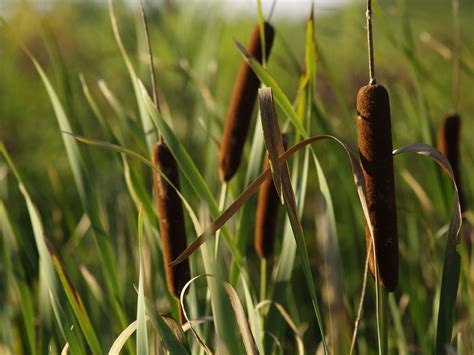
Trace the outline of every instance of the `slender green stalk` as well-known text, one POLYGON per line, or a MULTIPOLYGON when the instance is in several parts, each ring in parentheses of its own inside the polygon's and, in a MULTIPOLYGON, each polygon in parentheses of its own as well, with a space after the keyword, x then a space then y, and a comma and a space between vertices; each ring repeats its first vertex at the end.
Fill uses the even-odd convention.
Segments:
POLYGON ((264 301, 266 298, 267 276, 267 260, 266 258, 262 258, 260 263, 260 300, 264 301))
POLYGON ((395 329, 397 333, 399 340, 400 347, 399 351, 404 354, 408 354, 409 352, 406 337, 401 318, 400 311, 397 304, 393 293, 389 295, 389 303, 390 311, 394 324, 395 329))
MULTIPOLYGON (((228 184, 225 182, 221 185, 221 190, 219 202, 219 210, 222 211, 224 210, 226 201, 228 184)), ((220 230, 216 232, 215 244, 215 248, 214 253, 216 259, 217 259, 219 250, 220 240, 220 230)))
POLYGON ((388 291, 384 287, 376 286, 379 290, 378 295, 378 308, 379 308, 377 321, 379 348, 379 354, 383 355, 388 354, 388 318, 389 314, 388 309, 388 291))

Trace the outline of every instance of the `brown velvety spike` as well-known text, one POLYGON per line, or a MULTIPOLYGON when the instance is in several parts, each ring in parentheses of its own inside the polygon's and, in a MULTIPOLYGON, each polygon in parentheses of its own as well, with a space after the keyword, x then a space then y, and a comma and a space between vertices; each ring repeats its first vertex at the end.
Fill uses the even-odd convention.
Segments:
MULTIPOLYGON (((233 177, 239 166, 245 142, 249 128, 260 82, 246 61, 244 61, 240 67, 227 114, 227 117, 220 146, 219 159, 219 175, 222 181, 228 181, 233 177)), ((262 49, 259 24, 257 23, 253 30, 247 49, 251 55, 261 62, 262 60, 262 49)), ((266 55, 268 59, 272 47, 274 36, 274 29, 269 23, 265 22, 264 31, 265 31, 266 55)))
MULTIPOLYGON (((259 257, 263 259, 272 256, 275 239, 278 213, 281 205, 280 199, 273 183, 272 179, 267 179, 260 187, 258 198, 255 225, 255 236, 254 241, 255 245, 255 249, 259 257)), ((265 157, 264 170, 270 167, 268 157, 265 157)), ((283 134, 283 139, 285 150, 287 146, 287 136, 283 134)))
POLYGON ((449 161, 452 167, 458 189, 461 208, 462 212, 466 210, 464 195, 463 197, 462 189, 460 171, 460 161, 459 154, 461 122, 460 116, 457 114, 451 114, 444 119, 440 127, 438 137, 438 149, 449 161))
MULTIPOLYGON (((359 154, 366 185, 369 213, 370 219, 374 229, 374 238, 376 255, 378 263, 380 282, 388 291, 393 291, 398 283, 399 265, 395 189, 392 150, 391 126, 389 96, 385 88, 380 85, 367 85, 360 89, 357 96, 357 107, 358 117, 357 121, 359 154)), ((369 261, 370 271, 375 275, 373 255, 371 252, 369 261)), ((366 244, 368 249, 370 244, 370 233, 366 225, 366 244)))
MULTIPOLYGON (((176 297, 179 297, 181 291, 185 284, 190 278, 189 260, 186 260, 173 267, 168 264, 175 259, 186 249, 187 245, 185 230, 184 216, 182 206, 182 201, 172 186, 155 170, 153 175, 155 195, 159 218, 160 234, 162 243, 164 260, 167 281, 170 292, 176 297)), ((159 168, 173 185, 178 189, 180 188, 178 168, 175 160, 168 147, 165 143, 158 143, 153 146, 152 158, 153 164, 159 168)))

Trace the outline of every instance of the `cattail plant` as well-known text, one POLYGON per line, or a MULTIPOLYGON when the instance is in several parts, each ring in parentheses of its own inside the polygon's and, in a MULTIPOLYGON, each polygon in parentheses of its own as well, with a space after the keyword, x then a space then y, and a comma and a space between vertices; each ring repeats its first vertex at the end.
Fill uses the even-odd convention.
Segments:
MULTIPOLYGON (((458 190, 459 201, 462 213, 467 210, 466 202, 462 186, 460 164, 460 142, 461 120, 460 116, 456 113, 446 115, 439 128, 438 137, 438 150, 447 158, 451 165, 454 174, 455 180, 458 190)), ((470 258, 474 239, 474 235, 472 235, 472 229, 467 222, 465 225, 465 231, 464 238, 468 252, 467 254, 470 258)))
POLYGON ((169 266, 170 262, 175 259, 186 249, 187 245, 185 230, 184 215, 180 198, 172 185, 178 189, 180 188, 178 169, 176 161, 166 143, 158 143, 153 146, 152 157, 153 165, 161 170, 169 182, 158 172, 154 171, 153 176, 156 199, 156 203, 159 216, 159 223, 167 282, 170 291, 174 296, 178 298, 185 284, 190 278, 189 260, 186 260, 175 266, 169 266))
POLYGON ((372 11, 371 0, 367 0, 367 33, 369 68, 370 80, 368 85, 362 87, 357 94, 357 114, 358 143, 361 167, 364 175, 370 221, 373 227, 373 237, 375 249, 375 261, 372 247, 372 237, 366 224, 366 244, 369 255, 369 265, 372 275, 376 275, 378 270, 379 281, 389 292, 394 290, 398 282, 399 265, 398 256, 398 242, 394 177, 392 147, 391 124, 389 96, 387 90, 381 85, 376 85, 373 44, 372 19, 372 11))
MULTIPOLYGON (((255 249, 258 256, 262 259, 266 259, 272 255, 275 241, 276 228, 278 220, 279 207, 281 202, 272 180, 268 178, 260 187, 257 206, 255 225, 255 249)), ((263 171, 270 167, 269 160, 266 156, 263 171)), ((286 150, 287 144, 287 135, 284 133, 283 138, 284 145, 286 150)))
MULTIPOLYGON (((244 61, 241 65, 233 91, 222 138, 220 146, 219 159, 219 175, 222 181, 229 181, 233 176, 237 170, 240 163, 244 145, 248 132, 260 82, 248 64, 244 61)), ((249 42, 247 48, 250 54, 260 62, 262 62, 263 55, 259 24, 257 23, 254 28, 249 42)), ((274 28, 268 23, 264 22, 265 46, 265 53, 268 58, 273 43, 274 35, 274 28)))
POLYGON ((460 140, 461 120, 458 114, 454 113, 449 115, 443 120, 438 133, 438 149, 449 161, 452 167, 458 189, 461 208, 463 212, 465 209, 465 200, 462 191, 460 171, 459 144, 460 140))
MULTIPOLYGON (((398 281, 398 247, 396 207, 392 150, 391 126, 389 96, 385 88, 381 85, 367 85, 360 89, 357 96, 357 113, 358 141, 360 160, 365 180, 370 220, 372 224, 376 258, 381 284, 386 287, 388 291, 394 291, 398 281)), ((373 252, 371 252, 369 262, 370 269, 373 275, 376 273, 373 252)), ((366 239, 367 249, 370 250, 371 236, 368 227, 366 227, 366 239)))
MULTIPOLYGON (((162 172, 168 181, 156 170, 153 170, 153 182, 157 208, 159 216, 159 223, 166 277, 169 290, 174 297, 179 298, 182 290, 186 283, 190 278, 189 260, 175 266, 170 266, 170 262, 183 252, 187 247, 184 218, 182 203, 175 188, 180 190, 179 174, 176 160, 166 144, 162 140, 162 136, 158 134, 159 142, 153 145, 152 150, 152 162, 154 167, 162 172)), ((149 58, 151 81, 153 92, 153 102, 156 108, 159 109, 157 91, 156 78, 154 70, 153 57, 148 27, 144 9, 143 2, 141 2, 141 8, 149 58)), ((183 315, 181 307, 178 306, 180 322, 183 323, 183 315)))

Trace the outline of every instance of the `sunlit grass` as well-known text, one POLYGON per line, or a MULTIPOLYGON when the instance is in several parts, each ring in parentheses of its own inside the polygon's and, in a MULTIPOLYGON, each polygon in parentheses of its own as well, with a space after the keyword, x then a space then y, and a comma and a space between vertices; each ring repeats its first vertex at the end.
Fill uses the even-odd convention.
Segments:
MULTIPOLYGON (((472 95, 465 94, 474 82, 474 44, 467 34, 466 13, 473 13, 472 4, 461 0, 460 96, 457 101, 450 96, 452 62, 417 38, 425 30, 451 50, 452 28, 435 24, 442 13, 451 13, 451 4, 418 2, 411 7, 401 0, 394 4, 374 3, 375 54, 378 80, 388 88, 392 110, 392 131, 394 150, 400 257, 400 280, 394 292, 389 294, 367 273, 364 225, 369 219, 363 176, 358 162, 355 102, 357 88, 368 83, 363 8, 356 6, 294 24, 278 19, 270 20, 276 29, 275 46, 266 63, 260 64, 243 46, 254 22, 227 23, 211 11, 205 19, 192 15, 196 5, 163 12, 147 8, 158 89, 154 99, 141 16, 111 0, 108 8, 88 4, 76 5, 84 14, 96 13, 86 24, 63 3, 42 16, 23 9, 2 25, 6 56, 2 79, 0 194, 1 261, 0 352, 41 354, 46 353, 155 353, 165 349, 173 353, 280 353, 349 352, 353 333, 356 353, 376 353, 386 345, 390 353, 444 353, 446 344, 454 351, 469 353, 473 351, 474 291, 472 252, 466 241, 473 236, 467 219, 472 215, 473 168, 470 112, 474 107, 472 95), (189 248, 182 257, 189 257, 192 279, 178 301, 167 285, 152 179, 153 172, 167 179, 151 162, 151 146, 162 137, 178 164, 181 181, 178 195, 183 207, 189 248), (218 178, 218 144, 239 63, 246 61, 266 89, 260 91, 238 172, 227 184, 218 178), (272 255, 260 260, 253 247, 257 187, 266 179, 273 179, 283 204, 272 255), (462 121, 460 170, 466 202, 461 230, 457 197, 448 163, 433 147, 441 117, 456 107, 462 121), (434 159, 443 169, 427 159, 399 154, 411 151, 434 159), (283 130, 289 137, 288 151, 284 152, 280 139, 283 130), (23 12, 36 21, 28 27, 20 17, 23 12), (266 150, 273 170, 262 170, 266 150), (88 53, 67 43, 84 43, 88 53), (185 324, 180 325, 180 304, 184 309, 185 324), (61 13, 72 21, 68 27, 61 13), (44 29, 36 34, 30 27, 44 29)), ((259 24, 266 17, 254 7, 259 24)))

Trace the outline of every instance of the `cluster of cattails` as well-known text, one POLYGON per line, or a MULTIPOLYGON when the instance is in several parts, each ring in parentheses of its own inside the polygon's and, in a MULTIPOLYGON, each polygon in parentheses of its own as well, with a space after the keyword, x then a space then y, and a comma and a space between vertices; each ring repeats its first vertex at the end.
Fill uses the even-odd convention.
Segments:
MULTIPOLYGON (((260 82, 248 64, 245 60, 241 65, 233 91, 232 97, 228 111, 219 153, 219 175, 222 181, 229 181, 233 176, 237 170, 240 163, 244 145, 248 132, 260 82)), ((248 52, 260 62, 262 61, 263 55, 259 23, 254 28, 249 42, 247 48, 248 52)), ((273 28, 269 23, 265 22, 264 26, 265 42, 265 53, 268 58, 272 47, 275 32, 273 28)))
POLYGON ((176 161, 168 147, 165 143, 158 143, 153 146, 152 157, 153 165, 160 170, 165 175, 169 182, 157 171, 153 172, 154 189, 156 197, 156 203, 159 216, 159 224, 167 282, 170 292, 178 299, 186 282, 190 279, 189 261, 186 260, 175 266, 169 266, 170 262, 177 258, 187 247, 184 218, 182 203, 179 196, 173 186, 178 189, 180 188, 179 175, 176 161))
MULTIPOLYGON (((272 179, 267 179, 260 187, 258 198, 255 225, 255 236, 254 240, 256 253, 262 259, 266 259, 272 256, 275 242, 276 229, 278 221, 278 214, 281 204, 280 199, 273 183, 272 179)), ((270 167, 269 159, 266 156, 263 169, 264 170, 270 167)), ((287 147, 287 135, 283 134, 283 139, 285 150, 287 147)))
MULTIPOLYGON (((398 245, 396 207, 393 164, 390 109, 389 97, 385 88, 380 85, 367 85, 360 89, 357 96, 357 114, 358 142, 361 166, 364 174, 370 220, 373 227, 373 233, 375 248, 375 252, 380 283, 389 291, 393 291, 398 283, 398 245)), ((376 274, 373 252, 373 248, 369 249, 371 242, 370 230, 366 226, 366 238, 367 250, 372 250, 370 254, 369 265, 372 275, 376 274)))

